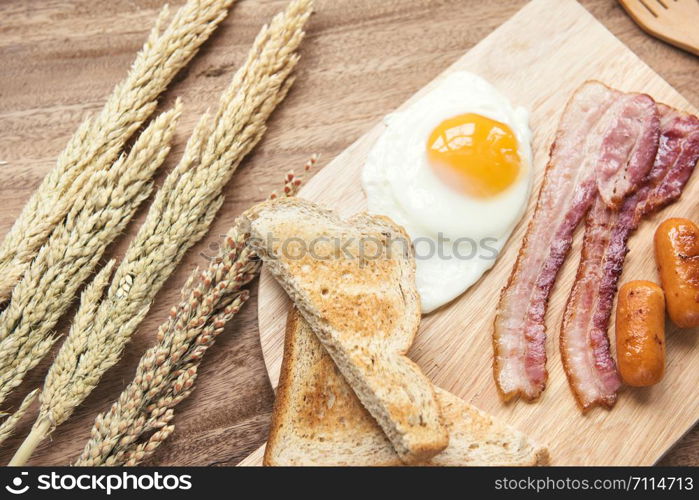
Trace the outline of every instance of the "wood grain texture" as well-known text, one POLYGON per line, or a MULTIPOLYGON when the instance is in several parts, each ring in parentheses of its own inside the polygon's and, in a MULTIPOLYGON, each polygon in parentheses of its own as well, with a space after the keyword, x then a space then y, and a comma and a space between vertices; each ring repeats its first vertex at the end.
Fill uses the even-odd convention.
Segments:
POLYGON ((693 0, 685 1, 658 2, 650 4, 637 0, 619 0, 621 4, 638 25, 648 33, 691 53, 699 56, 699 33, 696 29, 696 23, 699 18, 699 3, 693 0))
MULTIPOLYGON (((696 349, 698 329, 682 330, 668 324, 667 370, 662 384, 646 390, 624 390, 612 412, 600 408, 583 415, 572 396, 560 361, 558 339, 563 310, 576 274, 582 237, 582 226, 552 294, 547 315, 549 382, 540 402, 531 405, 520 401, 505 405, 497 393, 492 374, 492 324, 500 293, 507 282, 537 198, 532 196, 525 216, 502 251, 496 266, 457 300, 424 317, 410 355, 434 383, 515 426, 549 448, 553 465, 652 465, 697 422, 699 403, 699 353, 696 349)), ((573 91, 588 79, 596 79, 625 91, 647 92, 659 101, 695 114, 691 105, 573 0, 534 0, 398 109, 418 101, 452 71, 465 70, 477 73, 501 90, 514 104, 529 107, 533 132, 534 192, 540 187, 561 112, 573 91)), ((366 209, 366 199, 359 180, 368 154, 387 126, 382 120, 319 173, 300 191, 299 196, 333 208, 346 217, 366 209)), ((278 379, 289 299, 265 269, 260 280, 258 315, 263 353, 273 387, 278 379)), ((642 225, 632 239, 621 282, 636 279, 657 279, 653 251, 653 235, 659 219, 670 216, 691 216, 699 211, 699 175, 690 180, 680 201, 642 225)))
MULTIPOLYGON (((524 0, 490 2, 463 0, 316 0, 317 11, 311 20, 294 89, 273 116, 266 137, 236 173, 226 191, 226 201, 211 232, 187 257, 156 299, 153 308, 118 365, 107 373, 99 388, 32 458, 31 465, 68 464, 82 449, 96 414, 107 407, 132 377, 140 355, 153 340, 156 329, 178 297, 180 287, 193 266, 207 263, 201 253, 209 253, 237 214, 278 186, 285 170, 302 165, 313 152, 321 153, 321 166, 340 153, 382 117, 417 91, 525 4, 524 0)), ((110 90, 125 74, 161 6, 163 0, 5 0, 0 3, 0 67, 4 68, 0 92, 0 155, 2 179, 0 186, 0 234, 4 234, 86 113, 98 111, 110 90)), ((265 441, 273 397, 261 354, 256 317, 256 296, 210 350, 203 364, 197 390, 177 411, 175 432, 152 460, 155 465, 234 465, 265 441)), ((239 0, 228 18, 164 96, 163 107, 170 106, 177 95, 183 97, 185 108, 174 148, 163 170, 168 171, 176 164, 191 129, 203 110, 212 107, 242 61, 259 28, 284 6, 284 0, 239 0)), ((694 84, 699 70, 699 59, 644 35, 613 0, 582 0, 583 5, 694 105, 699 105, 699 88, 694 84)), ((699 464, 699 430, 694 430, 663 460, 663 464, 699 464)), ((0 452, 0 464, 6 463, 31 424, 28 418, 0 452)), ((120 256, 143 219, 144 209, 109 254, 120 256)), ((45 362, 34 371, 18 393, 40 384, 48 366, 45 362)), ((178 7, 183 0, 174 0, 171 7, 178 7)))

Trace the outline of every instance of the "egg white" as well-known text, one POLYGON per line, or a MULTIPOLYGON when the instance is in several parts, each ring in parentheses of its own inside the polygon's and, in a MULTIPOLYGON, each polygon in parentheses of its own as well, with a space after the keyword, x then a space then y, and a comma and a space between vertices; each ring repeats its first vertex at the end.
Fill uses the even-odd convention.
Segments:
POLYGON ((498 255, 523 213, 531 191, 532 171, 531 132, 528 125, 528 112, 522 107, 513 108, 507 99, 485 80, 471 73, 462 71, 450 74, 432 90, 405 109, 385 117, 386 128, 370 152, 362 173, 362 181, 370 212, 388 216, 404 227, 413 240, 416 252, 416 278, 423 313, 428 313, 460 295, 493 266, 498 255), (438 178, 428 163, 426 145, 431 132, 444 120, 465 113, 475 113, 508 125, 516 136, 521 164, 520 172, 514 183, 498 195, 487 198, 473 198, 455 191, 438 178))

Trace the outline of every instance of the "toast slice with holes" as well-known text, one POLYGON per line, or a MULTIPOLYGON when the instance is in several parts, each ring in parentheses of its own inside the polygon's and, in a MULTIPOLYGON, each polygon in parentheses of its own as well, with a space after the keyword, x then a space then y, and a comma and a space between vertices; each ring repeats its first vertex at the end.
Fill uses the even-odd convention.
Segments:
POLYGON ((248 224, 253 245, 267 267, 289 295, 364 406, 379 424, 402 460, 407 463, 424 461, 445 449, 448 443, 448 432, 443 422, 432 385, 416 364, 405 356, 414 339, 420 320, 420 305, 415 284, 415 263, 410 241, 404 230, 385 217, 360 214, 346 220, 310 202, 295 197, 262 203, 248 210, 242 217, 248 224))
MULTIPOLYGON (((263 463, 269 466, 394 466, 402 463, 391 444, 375 420, 362 405, 306 322, 295 309, 288 316, 284 355, 271 428, 263 463)), ((444 390, 436 389, 436 395, 449 435, 449 445, 444 451, 418 464, 437 466, 528 466, 545 464, 548 458, 547 451, 531 442, 524 434, 500 422, 444 390)))

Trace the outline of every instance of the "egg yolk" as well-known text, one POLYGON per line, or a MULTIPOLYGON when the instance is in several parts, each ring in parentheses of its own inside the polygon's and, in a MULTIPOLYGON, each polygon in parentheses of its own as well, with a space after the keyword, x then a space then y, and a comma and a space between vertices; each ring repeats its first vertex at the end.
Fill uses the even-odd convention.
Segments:
POLYGON ((513 184, 519 175, 520 165, 516 136, 507 125, 475 113, 469 113, 456 116, 443 121, 432 131, 427 144, 427 152, 429 164, 440 179, 459 192, 474 197, 484 198, 493 196, 503 191, 513 184))

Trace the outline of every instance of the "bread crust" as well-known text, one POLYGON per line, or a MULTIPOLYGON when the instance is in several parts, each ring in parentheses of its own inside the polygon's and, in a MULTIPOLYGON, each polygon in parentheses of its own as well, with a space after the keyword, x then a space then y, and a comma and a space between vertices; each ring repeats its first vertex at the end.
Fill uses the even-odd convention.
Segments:
POLYGON ((345 221, 333 213, 305 200, 288 198, 266 202, 249 209, 243 216, 257 245, 257 251, 269 270, 287 292, 368 411, 376 418, 403 461, 409 463, 425 461, 447 447, 448 437, 432 385, 417 366, 405 356, 413 342, 421 318, 419 298, 415 284, 415 262, 407 233, 387 217, 359 214, 345 221), (335 237, 339 235, 352 243, 342 247, 350 255, 340 254, 327 261, 299 250, 299 258, 291 258, 283 245, 295 238, 305 243, 318 242, 320 237, 335 237), (379 258, 369 259, 364 245, 380 254, 379 258))
POLYGON ((290 395, 292 390, 291 381, 293 360, 296 355, 296 333, 299 327, 299 315, 294 313, 295 309, 293 305, 288 310, 285 332, 284 351, 279 380, 276 393, 272 419, 266 448, 263 459, 263 466, 268 466, 283 465, 275 462, 274 454, 271 452, 277 447, 279 438, 281 440, 282 416, 289 408, 289 403, 290 395))
MULTIPOLYGON (((316 466, 395 466, 403 464, 380 427, 362 405, 298 311, 292 308, 288 314, 284 356, 269 440, 265 452, 264 465, 289 466, 311 465, 316 466)), ((547 450, 535 444, 523 434, 442 389, 434 388, 451 439, 447 449, 431 458, 414 464, 424 466, 522 466, 545 465, 549 459, 547 450)))

